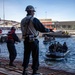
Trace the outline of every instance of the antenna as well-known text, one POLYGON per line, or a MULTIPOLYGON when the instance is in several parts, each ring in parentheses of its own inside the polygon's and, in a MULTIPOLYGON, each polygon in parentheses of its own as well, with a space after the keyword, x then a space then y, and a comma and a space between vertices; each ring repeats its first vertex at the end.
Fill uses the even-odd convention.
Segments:
POLYGON ((45 19, 47 19, 47 11, 45 11, 45 19))

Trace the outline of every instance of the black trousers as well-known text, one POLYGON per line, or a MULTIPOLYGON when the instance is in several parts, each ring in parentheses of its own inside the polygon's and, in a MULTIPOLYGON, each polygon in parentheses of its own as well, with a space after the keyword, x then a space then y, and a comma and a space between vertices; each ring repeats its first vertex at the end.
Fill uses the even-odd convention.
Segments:
POLYGON ((28 66, 29 61, 31 52, 32 52, 32 67, 33 71, 37 71, 39 66, 39 42, 36 38, 35 41, 31 42, 26 41, 28 40, 24 41, 24 53, 23 66, 25 70, 28 66))
POLYGON ((13 64, 14 61, 17 55, 16 49, 14 43, 7 43, 8 53, 9 51, 9 58, 10 60, 9 64, 13 64))

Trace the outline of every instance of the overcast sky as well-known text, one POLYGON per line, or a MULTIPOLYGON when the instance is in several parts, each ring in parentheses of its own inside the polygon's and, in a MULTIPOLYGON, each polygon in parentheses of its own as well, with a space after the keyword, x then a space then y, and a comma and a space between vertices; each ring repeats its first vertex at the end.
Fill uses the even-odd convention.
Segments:
POLYGON ((35 13, 35 17, 42 19, 42 18, 51 19, 54 21, 75 21, 75 0, 4 0, 4 12, 3 9, 3 0, 0 0, 0 18, 3 19, 3 11, 5 15, 5 19, 8 20, 12 20, 20 22, 22 18, 24 18, 26 15, 25 9, 27 5, 33 5, 35 8, 36 12, 35 13))

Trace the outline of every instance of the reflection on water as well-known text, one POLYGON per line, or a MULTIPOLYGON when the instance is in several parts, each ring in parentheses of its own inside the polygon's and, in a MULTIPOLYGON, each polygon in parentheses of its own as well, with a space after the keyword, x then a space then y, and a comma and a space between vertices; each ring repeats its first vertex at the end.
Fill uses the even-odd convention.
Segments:
MULTIPOLYGON (((52 61, 48 60, 50 61, 46 60, 45 60, 44 56, 45 58, 45 54, 48 49, 49 43, 47 44, 43 44, 43 38, 39 38, 40 43, 39 41, 40 56, 39 58, 40 60, 40 65, 47 66, 54 69, 65 70, 70 72, 74 72, 75 70, 75 37, 70 37, 72 38, 56 38, 56 41, 58 41, 62 44, 66 41, 67 44, 70 51, 70 53, 66 56, 64 60, 60 61, 52 61)), ((23 46, 23 42, 17 44, 16 45, 15 43, 17 51, 18 55, 17 53, 17 59, 22 60, 23 58, 23 53, 24 47, 23 46)), ((0 44, 0 47, 1 51, 0 56, 7 57, 9 56, 8 51, 6 45, 6 43, 2 44, 0 44)))

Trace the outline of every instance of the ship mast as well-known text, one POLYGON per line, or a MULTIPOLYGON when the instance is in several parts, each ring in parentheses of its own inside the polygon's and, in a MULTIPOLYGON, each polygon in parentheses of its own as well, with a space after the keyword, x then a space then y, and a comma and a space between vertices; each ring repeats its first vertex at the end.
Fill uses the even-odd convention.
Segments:
POLYGON ((4 23, 3 24, 5 28, 5 0, 3 0, 3 17, 4 23))

